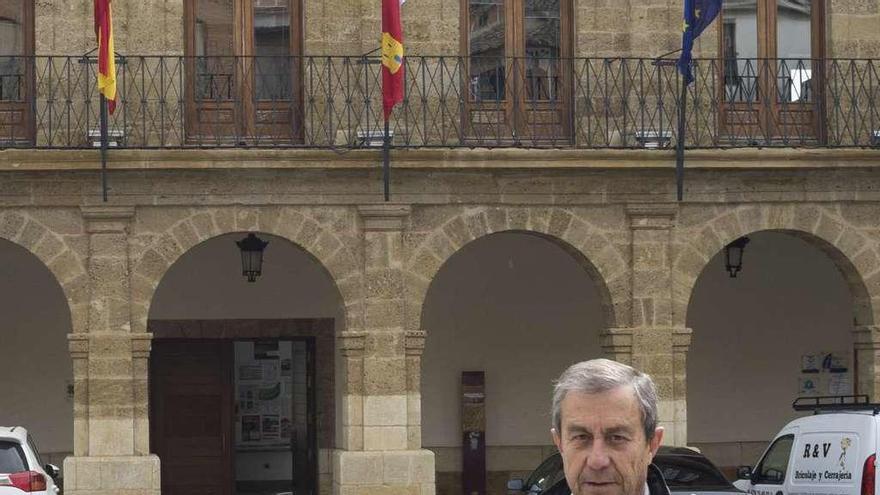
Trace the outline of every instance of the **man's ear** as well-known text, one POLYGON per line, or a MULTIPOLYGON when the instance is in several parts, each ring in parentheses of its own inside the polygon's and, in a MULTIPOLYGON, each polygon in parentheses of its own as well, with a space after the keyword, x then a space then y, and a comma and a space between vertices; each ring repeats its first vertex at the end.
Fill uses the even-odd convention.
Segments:
POLYGON ((557 450, 561 451, 562 450, 561 443, 561 438, 559 433, 555 428, 551 428, 551 434, 553 441, 556 446, 557 450))
POLYGON ((656 427, 653 438, 649 442, 650 450, 653 457, 657 452, 659 448, 662 443, 663 436, 665 431, 663 427, 656 427))

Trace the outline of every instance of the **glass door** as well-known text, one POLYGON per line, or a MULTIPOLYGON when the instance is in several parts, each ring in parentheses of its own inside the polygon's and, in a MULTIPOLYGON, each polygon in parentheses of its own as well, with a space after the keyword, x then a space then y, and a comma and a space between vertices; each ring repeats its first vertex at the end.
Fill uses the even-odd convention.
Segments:
POLYGON ((468 138, 478 144, 508 143, 524 141, 528 143, 565 139, 570 135, 568 97, 569 84, 567 74, 571 73, 568 24, 562 20, 571 18, 569 1, 560 0, 467 0, 464 6, 467 13, 465 22, 466 82, 464 89, 467 101, 463 125, 468 138))
POLYGON ((252 144, 263 142, 293 143, 302 141, 302 99, 300 83, 301 65, 301 39, 296 20, 300 18, 300 3, 295 0, 193 0, 186 3, 187 135, 190 141, 215 141, 252 144))
POLYGON ((33 2, 25 0, 0 1, 0 145, 30 144, 33 139, 31 107, 33 72, 34 62, 32 58, 33 52, 33 2))
POLYGON ((723 103, 721 110, 721 134, 730 140, 752 142, 783 140, 810 140, 821 139, 818 129, 821 116, 821 67, 818 63, 823 57, 824 3, 820 0, 725 0, 722 5, 720 48, 722 61, 720 65, 723 103))
POLYGON ((235 412, 233 421, 234 435, 235 495, 314 494, 314 441, 310 394, 310 352, 308 341, 270 340, 240 340, 234 342, 234 384, 235 412))

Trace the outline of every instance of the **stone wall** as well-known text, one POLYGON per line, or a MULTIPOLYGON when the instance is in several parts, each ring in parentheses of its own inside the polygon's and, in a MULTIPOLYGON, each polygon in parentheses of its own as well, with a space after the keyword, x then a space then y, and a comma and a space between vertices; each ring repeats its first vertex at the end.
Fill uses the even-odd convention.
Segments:
MULTIPOLYGON (((590 0, 574 2, 574 54, 581 57, 655 57, 680 47, 682 1, 678 0, 653 0, 649 2, 590 0)), ((315 55, 359 55, 377 48, 380 29, 380 0, 336 0, 329 2, 303 0, 305 53, 315 55)), ((116 50, 124 54, 183 54, 183 0, 150 0, 136 3, 122 2, 114 3, 116 50)), ((880 36, 876 27, 880 21, 879 0, 836 0, 827 2, 827 55, 832 57, 861 58, 880 56, 880 36)), ((408 53, 423 55, 457 55, 460 48, 460 5, 459 1, 424 0, 405 3, 402 10, 408 53)), ((36 2, 37 54, 82 54, 94 47, 90 2, 82 0, 67 0, 56 2, 36 2)), ((713 26, 696 46, 697 53, 706 58, 717 54, 717 30, 713 26)))
MULTIPOLYGON (((739 235, 769 229, 796 232, 824 252, 845 276, 853 293, 859 389, 877 395, 879 334, 875 321, 880 301, 880 229, 875 212, 880 203, 879 152, 872 150, 739 150, 690 152, 684 204, 674 202, 673 154, 663 151, 481 150, 396 152, 391 204, 382 202, 376 152, 364 151, 341 155, 311 150, 114 150, 108 206, 101 203, 97 151, 0 150, 0 168, 6 176, 0 235, 33 251, 49 268, 64 289, 72 312, 71 350, 75 385, 74 456, 65 461, 66 488, 75 495, 119 493, 157 494, 160 459, 149 455, 147 373, 151 336, 146 325, 152 294, 171 265, 196 244, 225 232, 264 231, 295 242, 322 263, 338 287, 345 306, 346 331, 336 336, 342 359, 341 438, 322 469, 338 493, 435 493, 435 482, 454 487, 454 475, 435 476, 435 454, 422 448, 420 360, 427 330, 420 323, 425 292, 444 261, 468 243, 494 232, 516 230, 549 238, 565 249, 597 282, 606 325, 601 337, 604 354, 647 370, 657 379, 661 418, 671 443, 687 443, 686 359, 691 336, 682 316, 695 278, 712 255, 739 235)), ((525 463, 491 467, 493 487, 509 476, 523 474, 537 453, 525 463)))

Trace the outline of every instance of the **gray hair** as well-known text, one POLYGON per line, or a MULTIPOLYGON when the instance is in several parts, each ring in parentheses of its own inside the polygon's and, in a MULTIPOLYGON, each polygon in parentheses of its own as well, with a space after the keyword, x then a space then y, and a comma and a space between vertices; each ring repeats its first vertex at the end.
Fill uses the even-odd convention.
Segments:
POLYGON ((566 369, 555 383, 552 406, 552 416, 553 426, 561 435, 561 404, 567 393, 571 391, 589 394, 595 394, 610 391, 623 386, 631 386, 639 407, 646 439, 652 439, 656 430, 658 418, 657 405, 657 394, 655 386, 650 376, 624 364, 606 359, 595 359, 577 363, 566 369))

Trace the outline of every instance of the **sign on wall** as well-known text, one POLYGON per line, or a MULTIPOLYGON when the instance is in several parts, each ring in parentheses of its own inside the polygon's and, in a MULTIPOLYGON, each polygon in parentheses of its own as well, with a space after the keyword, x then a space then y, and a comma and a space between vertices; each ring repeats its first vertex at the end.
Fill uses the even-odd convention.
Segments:
POLYGON ((798 379, 798 396, 824 396, 847 395, 852 394, 852 384, 849 369, 849 353, 845 351, 820 351, 802 355, 800 375, 798 379))

